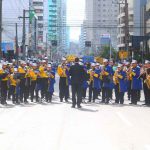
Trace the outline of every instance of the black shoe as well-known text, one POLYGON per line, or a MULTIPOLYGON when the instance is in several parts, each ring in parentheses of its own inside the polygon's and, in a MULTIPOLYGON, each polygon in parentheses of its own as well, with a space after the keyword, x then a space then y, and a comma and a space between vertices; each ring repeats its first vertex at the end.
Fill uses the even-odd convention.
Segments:
POLYGON ((23 102, 26 104, 30 103, 26 100, 26 101, 23 102))
POLYGON ((134 103, 129 103, 131 105, 134 103))
POLYGON ((71 108, 75 108, 74 104, 73 106, 72 104, 71 108))
POLYGON ((79 105, 76 107, 81 108, 83 108, 79 105))
POLYGON ((18 102, 16 102, 16 105, 20 105, 20 103, 18 102))

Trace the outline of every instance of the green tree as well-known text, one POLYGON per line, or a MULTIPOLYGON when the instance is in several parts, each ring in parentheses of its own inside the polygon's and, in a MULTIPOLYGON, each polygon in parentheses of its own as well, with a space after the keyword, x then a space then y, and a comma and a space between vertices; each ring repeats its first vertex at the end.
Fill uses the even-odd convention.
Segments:
MULTIPOLYGON (((99 55, 103 58, 105 58, 109 59, 110 57, 110 47, 108 46, 104 46, 100 52, 99 51, 99 55)), ((111 48, 112 56, 112 58, 116 60, 117 58, 117 51, 113 48, 111 48)))

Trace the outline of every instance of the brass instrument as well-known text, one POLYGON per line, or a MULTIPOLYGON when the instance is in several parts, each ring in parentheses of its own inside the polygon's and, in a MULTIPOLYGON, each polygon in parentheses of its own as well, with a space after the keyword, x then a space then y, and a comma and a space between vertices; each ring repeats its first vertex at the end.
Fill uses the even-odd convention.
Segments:
POLYGON ((119 81, 118 80, 118 70, 116 70, 113 77, 113 81, 115 85, 117 85, 119 81))
POLYGON ((127 76, 127 80, 132 80, 132 71, 133 67, 131 66, 126 70, 127 76))
MULTIPOLYGON (((146 69, 146 79, 144 80, 144 84, 145 82, 149 90, 150 88, 150 74, 148 74, 148 69, 146 69)), ((149 67, 149 69, 150 69, 150 68, 149 67)))

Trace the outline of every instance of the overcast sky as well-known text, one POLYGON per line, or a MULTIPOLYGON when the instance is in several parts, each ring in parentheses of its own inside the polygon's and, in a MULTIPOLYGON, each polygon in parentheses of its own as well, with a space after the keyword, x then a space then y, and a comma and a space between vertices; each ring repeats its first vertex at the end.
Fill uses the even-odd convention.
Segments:
POLYGON ((68 1, 67 4, 67 21, 69 25, 70 26, 77 26, 77 27, 70 27, 70 35, 71 40, 77 40, 79 39, 80 31, 80 27, 78 27, 79 26, 82 24, 85 14, 84 10, 85 6, 85 0, 66 0, 68 1))

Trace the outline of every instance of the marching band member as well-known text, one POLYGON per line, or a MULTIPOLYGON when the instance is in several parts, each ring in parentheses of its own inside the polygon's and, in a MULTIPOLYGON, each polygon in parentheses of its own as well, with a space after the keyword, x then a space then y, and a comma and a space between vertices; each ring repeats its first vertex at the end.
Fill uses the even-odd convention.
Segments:
POLYGON ((124 93, 127 92, 127 77, 126 73, 123 69, 123 68, 122 64, 119 64, 117 69, 115 73, 116 86, 117 86, 115 90, 116 90, 116 98, 115 103, 120 104, 118 103, 123 104, 124 102, 124 93))
POLYGON ((36 71, 37 67, 37 64, 36 63, 32 63, 31 66, 32 67, 29 71, 30 81, 30 90, 31 102, 33 102, 35 89, 36 85, 37 77, 36 71))
POLYGON ((140 78, 144 79, 143 80, 143 87, 145 100, 145 104, 142 105, 146 105, 149 106, 150 104, 150 86, 148 85, 150 82, 150 61, 146 60, 145 63, 144 68, 141 68, 142 71, 141 72, 140 78))
POLYGON ((19 99, 19 86, 20 80, 19 79, 18 68, 14 68, 14 72, 11 74, 9 78, 10 82, 10 90, 12 97, 12 102, 15 104, 19 104, 18 97, 19 99))
POLYGON ((129 62, 126 62, 124 67, 124 71, 126 71, 127 75, 127 85, 128 91, 127 89, 128 100, 131 100, 131 87, 132 75, 130 74, 132 67, 131 67, 129 62))
POLYGON ((68 81, 67 90, 67 99, 70 97, 69 88, 71 84, 71 79, 69 73, 70 68, 71 66, 69 62, 66 63, 66 69, 67 67, 66 73, 68 81))
POLYGON ((58 75, 60 76, 59 85, 59 92, 60 102, 63 102, 63 98, 65 98, 65 101, 68 102, 68 97, 67 93, 68 85, 68 80, 67 76, 68 68, 65 63, 66 63, 66 58, 62 58, 62 64, 58 66, 57 71, 58 75))
POLYGON ((82 99, 85 99, 86 97, 86 93, 88 86, 89 88, 88 81, 89 79, 87 67, 84 63, 83 65, 83 62, 78 63, 82 66, 83 66, 85 73, 85 78, 83 82, 82 89, 82 99))
POLYGON ((101 74, 100 65, 101 64, 97 63, 96 64, 94 72, 94 79, 93 88, 94 86, 93 100, 95 103, 95 99, 98 99, 98 96, 101 88, 101 84, 100 75, 101 74))
POLYGON ((110 82, 111 80, 110 85, 110 99, 113 99, 113 91, 114 87, 113 78, 114 72, 113 68, 114 64, 113 60, 110 60, 109 62, 109 66, 111 67, 111 71, 110 80, 111 78, 110 82))
POLYGON ((20 75, 20 85, 19 83, 20 87, 20 102, 22 103, 25 102, 23 103, 28 103, 27 99, 28 97, 28 88, 26 86, 27 82, 26 77, 27 79, 26 72, 27 72, 26 65, 25 61, 21 61, 21 63, 19 67, 18 68, 18 72, 20 75))
POLYGON ((104 66, 104 67, 101 74, 102 76, 102 103, 104 103, 108 104, 110 99, 110 95, 111 85, 110 77, 112 74, 112 68, 109 66, 108 61, 109 60, 105 59, 103 60, 104 66))
POLYGON ((47 69, 45 65, 44 66, 40 66, 39 69, 40 72, 39 73, 40 78, 41 82, 40 81, 41 87, 41 99, 42 101, 45 97, 46 98, 47 91, 48 87, 48 77, 47 70, 45 69, 47 69))
POLYGON ((7 68, 7 66, 6 62, 3 62, 3 65, 0 66, 0 72, 1 86, 1 104, 6 105, 7 104, 6 100, 7 98, 8 86, 9 72, 7 68))
POLYGON ((55 70, 53 69, 52 68, 51 64, 48 64, 47 70, 48 72, 48 88, 46 100, 47 102, 51 102, 52 100, 52 96, 54 92, 55 77, 55 70))
POLYGON ((138 99, 139 101, 139 90, 142 90, 142 83, 140 77, 139 79, 140 73, 140 68, 137 64, 137 62, 138 61, 134 60, 132 62, 132 69, 130 73, 131 78, 132 76, 131 85, 131 104, 135 104, 136 106, 138 99))
POLYGON ((91 65, 91 69, 88 71, 89 77, 90 75, 89 82, 89 101, 87 102, 91 102, 93 93, 93 83, 94 79, 93 75, 94 77, 95 63, 92 63, 91 65))

